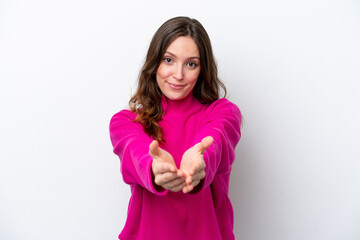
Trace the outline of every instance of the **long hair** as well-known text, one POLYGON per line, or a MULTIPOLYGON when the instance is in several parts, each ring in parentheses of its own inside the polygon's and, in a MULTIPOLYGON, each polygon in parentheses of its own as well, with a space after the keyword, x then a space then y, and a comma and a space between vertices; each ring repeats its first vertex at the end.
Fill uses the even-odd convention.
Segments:
POLYGON ((165 52, 169 45, 177 38, 183 36, 189 36, 196 42, 200 56, 200 63, 201 71, 193 90, 193 94, 202 104, 210 104, 219 98, 220 92, 220 86, 224 91, 224 98, 226 95, 226 89, 224 85, 218 77, 217 67, 213 53, 211 43, 208 35, 206 31, 199 21, 186 17, 175 17, 165 22, 156 32, 153 37, 148 50, 145 62, 139 74, 137 90, 129 101, 130 109, 137 114, 136 120, 142 124, 144 131, 158 141, 163 141, 160 127, 158 123, 164 114, 161 103, 162 93, 156 81, 156 73, 165 52))

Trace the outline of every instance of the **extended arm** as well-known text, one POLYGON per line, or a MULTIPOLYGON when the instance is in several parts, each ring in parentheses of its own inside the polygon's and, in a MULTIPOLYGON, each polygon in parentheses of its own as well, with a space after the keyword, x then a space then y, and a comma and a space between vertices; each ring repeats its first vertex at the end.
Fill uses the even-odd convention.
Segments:
POLYGON ((151 192, 158 195, 166 194, 166 190, 161 192, 157 191, 154 186, 151 172, 151 168, 153 160, 149 153, 149 146, 153 139, 144 132, 141 124, 133 121, 136 117, 135 113, 125 110, 123 110, 112 117, 110 124, 110 137, 114 148, 113 150, 115 154, 119 156, 121 163, 121 171, 125 183, 130 184, 139 184, 151 192))
MULTIPOLYGON (((236 105, 225 99, 219 99, 209 106, 205 123, 194 139, 193 146, 201 142, 205 137, 210 136, 213 138, 213 143, 206 150, 203 154, 203 157, 205 165, 205 177, 200 181, 204 181, 198 185, 202 188, 209 186, 212 182, 216 174, 229 173, 231 170, 231 166, 235 158, 235 148, 241 136, 240 128, 241 122, 241 114, 239 109, 236 105)), ((196 184, 193 179, 187 179, 187 184, 192 181, 191 185, 196 184)), ((183 189, 184 192, 189 191, 191 187, 188 189, 183 189)))

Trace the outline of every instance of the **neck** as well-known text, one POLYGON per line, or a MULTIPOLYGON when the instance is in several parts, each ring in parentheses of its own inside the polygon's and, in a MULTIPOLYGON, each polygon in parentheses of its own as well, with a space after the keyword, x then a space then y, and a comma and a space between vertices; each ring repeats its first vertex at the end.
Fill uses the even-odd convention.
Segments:
POLYGON ((168 97, 163 96, 163 108, 166 114, 180 114, 188 111, 194 107, 198 102, 191 92, 188 96, 183 99, 179 100, 173 100, 166 98, 168 97))

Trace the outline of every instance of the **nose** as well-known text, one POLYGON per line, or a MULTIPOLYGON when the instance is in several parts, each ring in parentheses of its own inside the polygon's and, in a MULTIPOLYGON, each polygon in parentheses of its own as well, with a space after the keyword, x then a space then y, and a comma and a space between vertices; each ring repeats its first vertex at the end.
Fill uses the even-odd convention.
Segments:
POLYGON ((173 77, 177 80, 182 80, 184 77, 183 66, 180 64, 178 64, 174 70, 174 72, 173 77))

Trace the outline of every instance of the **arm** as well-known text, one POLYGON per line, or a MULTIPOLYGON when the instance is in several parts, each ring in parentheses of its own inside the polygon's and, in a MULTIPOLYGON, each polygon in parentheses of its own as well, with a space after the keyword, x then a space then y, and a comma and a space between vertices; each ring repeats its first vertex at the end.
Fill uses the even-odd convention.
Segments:
POLYGON ((139 184, 151 192, 158 195, 162 195, 166 194, 167 190, 159 192, 154 187, 151 169, 153 159, 149 153, 149 146, 153 139, 144 132, 141 124, 132 121, 136 118, 135 113, 125 110, 123 110, 113 116, 110 122, 110 136, 113 147, 114 147, 113 152, 120 157, 121 165, 121 172, 125 183, 130 184, 139 184))
MULTIPOLYGON (((205 171, 204 177, 200 178, 201 182, 195 181, 189 177, 186 182, 188 185, 182 190, 185 192, 191 191, 193 187, 199 184, 196 188, 196 192, 205 187, 209 186, 212 182, 216 174, 229 173, 231 170, 231 166, 235 158, 235 148, 241 136, 240 128, 241 122, 241 114, 239 109, 236 105, 225 99, 219 99, 209 106, 207 110, 206 120, 200 131, 196 136, 192 145, 195 147, 205 139, 205 137, 209 136, 213 138, 212 144, 203 152, 202 156, 205 166, 204 173, 205 171)), ((196 179, 199 175, 196 176, 196 172, 201 173, 201 168, 197 168, 193 172, 196 179)))

